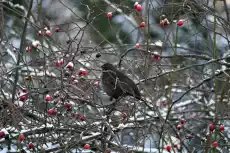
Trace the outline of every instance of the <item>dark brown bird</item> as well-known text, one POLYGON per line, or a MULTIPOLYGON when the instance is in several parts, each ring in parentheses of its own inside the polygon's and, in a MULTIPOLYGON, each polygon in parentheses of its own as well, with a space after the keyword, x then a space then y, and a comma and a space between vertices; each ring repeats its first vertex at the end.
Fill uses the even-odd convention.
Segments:
POLYGON ((104 90, 106 94, 113 98, 118 99, 119 97, 132 96, 139 100, 141 99, 140 91, 135 83, 123 73, 116 69, 113 65, 109 63, 106 63, 100 67, 102 67, 102 77, 101 75, 102 81, 102 85, 104 90))

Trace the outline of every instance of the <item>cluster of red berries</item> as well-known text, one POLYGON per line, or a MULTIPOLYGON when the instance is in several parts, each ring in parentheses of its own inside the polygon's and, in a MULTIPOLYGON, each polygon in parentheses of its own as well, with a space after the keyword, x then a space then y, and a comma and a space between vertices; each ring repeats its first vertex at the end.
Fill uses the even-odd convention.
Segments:
MULTIPOLYGON (((66 67, 69 71, 73 71, 74 69, 74 64, 71 60, 66 66, 66 67)), ((80 67, 78 74, 78 75, 85 76, 89 73, 85 70, 87 69, 81 68, 80 67)), ((64 60, 62 59, 58 60, 57 60, 55 64, 57 68, 58 67, 59 67, 63 65, 64 64, 64 60)))
POLYGON ((183 128, 184 126, 185 120, 183 119, 181 119, 179 120, 180 124, 178 124, 176 128, 179 130, 183 128))
POLYGON ((168 26, 170 23, 166 17, 165 19, 160 21, 160 25, 163 27, 168 26))
MULTIPOLYGON (((19 137, 19 141, 22 142, 25 140, 25 136, 22 134, 20 134, 19 137)), ((29 149, 34 149, 35 145, 33 143, 29 143, 28 146, 29 149)))
POLYGON ((19 99, 20 101, 25 102, 28 98, 28 94, 27 96, 28 89, 26 88, 24 88, 20 91, 18 91, 19 99))
MULTIPOLYGON (((171 152, 172 148, 171 145, 166 145, 165 148, 166 151, 171 152)), ((173 147, 177 149, 178 149, 178 144, 174 144, 173 147)))
MULTIPOLYGON (((22 134, 20 134, 19 137, 19 141, 22 142, 25 140, 25 136, 22 134)), ((0 131, 0 138, 4 138, 5 137, 5 133, 2 131, 0 131)), ((29 143, 28 147, 30 148, 28 149, 33 149, 34 148, 34 144, 33 143, 29 143)))
MULTIPOLYGON (((177 129, 180 130, 182 128, 183 128, 184 123, 185 125, 185 120, 184 119, 180 119, 179 121, 180 123, 181 124, 177 125, 177 129)), ((165 148, 166 151, 171 152, 172 148, 171 145, 166 145, 165 148)), ((178 149, 178 144, 174 144, 173 147, 177 149, 178 149)))
MULTIPOLYGON (((169 25, 170 23, 165 15, 161 15, 160 25, 163 27, 165 27, 169 25)), ((183 26, 184 22, 184 20, 180 19, 179 21, 178 19, 177 26, 181 27, 179 26, 183 26)))
MULTIPOLYGON (((209 130, 212 134, 213 133, 216 127, 215 127, 214 123, 210 123, 212 124, 209 124, 209 130)), ((218 128, 221 133, 223 133, 225 129, 224 125, 219 125, 219 127, 218 128)), ((215 148, 219 146, 219 145, 217 141, 213 141, 212 144, 213 147, 215 148)))
MULTIPOLYGON (((152 59, 158 61, 161 59, 160 55, 156 52, 154 52, 153 56, 152 54, 152 59)), ((136 43, 135 48, 139 49, 140 48, 140 44, 138 43, 136 43)))
MULTIPOLYGON (((25 136, 22 134, 20 134, 19 137, 19 141, 22 142, 25 140, 25 136)), ((29 149, 33 149, 35 147, 33 143, 29 143, 28 146, 29 149)))
POLYGON ((167 18, 166 15, 161 15, 160 18, 161 18, 160 25, 163 27, 168 26, 170 23, 167 18))
MULTIPOLYGON (((53 35, 52 34, 51 30, 48 29, 48 27, 45 27, 45 28, 38 31, 38 36, 45 36, 49 37, 53 35)), ((32 47, 36 49, 40 44, 41 43, 37 40, 34 40, 31 44, 31 45, 26 47, 26 51, 28 52, 32 52, 32 47)), ((61 30, 58 26, 55 30, 55 32, 61 32, 61 30)))
MULTIPOLYGON (((56 115, 57 114, 57 110, 55 109, 50 109, 46 112, 50 115, 56 115)), ((65 103, 64 106, 66 109, 66 111, 70 111, 72 106, 72 104, 70 103, 65 103)), ((46 95, 45 98, 45 102, 50 103, 52 99, 50 95, 46 95)), ((59 102, 56 100, 54 100, 53 103, 55 105, 59 102)), ((56 98, 59 96, 56 94, 55 93, 53 97, 56 98)))
MULTIPOLYGON (((212 122, 210 125, 209 123, 209 131, 212 132, 215 130, 215 126, 212 122)), ((223 133, 225 129, 224 126, 225 125, 220 125, 219 127, 219 131, 223 133)))
POLYGON ((57 60, 55 64, 56 64, 56 67, 60 67, 64 64, 64 60, 62 59, 58 59, 60 60, 57 60))
POLYGON ((47 28, 49 27, 45 27, 44 29, 38 31, 38 35, 41 36, 46 36, 50 37, 52 34, 52 32, 47 28))
MULTIPOLYGON (((88 73, 86 69, 82 68, 80 68, 77 73, 78 76, 86 76, 88 73)), ((71 60, 66 66, 66 67, 69 71, 73 71, 74 69, 74 64, 71 60)), ((62 59, 58 59, 60 60, 57 60, 55 64, 57 68, 58 66, 58 68, 61 67, 63 64, 64 66, 64 60, 62 59)), ((74 83, 74 84, 78 84, 78 81, 75 75, 73 75, 72 74, 71 79, 74 83)), ((70 74, 68 73, 67 73, 68 75, 70 74)))
POLYGON ((35 41, 32 41, 31 45, 26 47, 26 52, 32 52, 32 48, 33 48, 37 49, 40 44, 41 43, 37 40, 33 40, 35 41))
POLYGON ((80 69, 78 75, 83 76, 85 76, 89 73, 85 70, 87 69, 81 68, 80 69))
MULTIPOLYGON (((50 109, 46 112, 50 115, 56 115, 57 114, 57 110, 55 109, 50 109)), ((46 95, 45 98, 45 102, 49 103, 51 100, 51 96, 50 95, 46 95)), ((56 101, 55 100, 55 102, 56 102, 56 101)))

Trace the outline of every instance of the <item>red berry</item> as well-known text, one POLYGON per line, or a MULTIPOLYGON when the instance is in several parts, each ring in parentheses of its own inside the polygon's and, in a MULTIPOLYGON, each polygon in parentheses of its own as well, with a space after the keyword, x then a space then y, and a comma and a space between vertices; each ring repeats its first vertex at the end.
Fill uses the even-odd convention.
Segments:
POLYGON ((167 18, 163 19, 165 20, 161 20, 160 25, 164 27, 165 26, 169 25, 169 22, 167 18))
POLYGON ((62 65, 64 64, 64 60, 62 58, 60 61, 61 66, 62 65))
POLYGON ((30 148, 28 149, 33 149, 34 148, 34 144, 33 143, 29 143, 28 147, 30 148))
POLYGON ((70 70, 73 70, 73 65, 74 67, 73 62, 69 62, 66 67, 70 70))
POLYGON ((61 31, 59 27, 58 26, 55 30, 55 32, 60 32, 61 31))
POLYGON ((182 125, 177 125, 177 129, 180 130, 182 127, 182 125))
POLYGON ((171 152, 171 147, 172 146, 168 145, 164 148, 169 152, 171 152))
POLYGON ((178 26, 182 26, 184 24, 184 20, 180 19, 177 23, 178 26))
POLYGON ((134 7, 136 10, 137 8, 138 2, 135 2, 134 7))
POLYGON ((220 132, 224 132, 224 125, 220 125, 219 128, 220 132))
POLYGON ((185 123, 185 120, 184 119, 180 119, 180 123, 183 124, 185 123))
POLYGON ((163 26, 164 26, 164 21, 162 21, 164 20, 160 21, 160 25, 163 26))
POLYGON ((127 115, 124 111, 122 114, 122 118, 123 122, 125 119, 126 121, 127 115))
POLYGON ((138 48, 140 48, 140 44, 138 43, 136 43, 135 47, 138 48))
POLYGON ((212 144, 212 146, 216 148, 217 146, 218 148, 218 142, 216 141, 215 140, 212 144))
POLYGON ((66 109, 69 110, 70 110, 72 105, 70 103, 66 103, 65 106, 66 109))
POLYGON ((31 46, 27 46, 26 49, 27 52, 32 52, 32 47, 31 46))
POLYGON ((19 137, 20 142, 22 142, 25 138, 25 137, 22 133, 19 137))
POLYGON ((55 105, 59 102, 56 101, 54 101, 53 104, 55 105))
POLYGON ((99 82, 97 81, 93 84, 97 87, 99 86, 99 82))
POLYGON ((58 112, 54 109, 49 109, 48 112, 49 115, 56 115, 57 113, 58 112))
POLYGON ((57 110, 53 109, 53 111, 52 115, 56 115, 57 114, 57 110))
POLYGON ((25 102, 27 99, 28 98, 24 95, 23 95, 19 97, 20 101, 21 101, 25 102))
POLYGON ((3 138, 5 135, 6 134, 2 131, 0 131, 0 138, 3 138))
POLYGON ((53 109, 49 109, 48 112, 49 115, 52 115, 53 109))
POLYGON ((87 75, 87 71, 83 68, 80 68, 79 75, 86 76, 87 75))
POLYGON ((89 149, 90 147, 90 145, 89 144, 85 144, 84 147, 84 149, 89 149))
POLYGON ((161 58, 159 55, 155 54, 153 56, 152 54, 152 59, 155 60, 159 61, 161 58))
POLYGON ((25 93, 27 93, 28 89, 27 91, 27 88, 23 88, 22 91, 25 93))
POLYGON ((45 100, 46 102, 50 102, 51 100, 51 96, 50 95, 46 95, 45 100))
POLYGON ((185 137, 190 140, 194 138, 193 137, 192 135, 189 135, 185 137))
POLYGON ((164 26, 170 25, 169 24, 169 22, 167 18, 165 19, 164 19, 163 23, 164 21, 164 26))
POLYGON ((61 66, 61 62, 60 61, 56 61, 56 67, 60 67, 61 66))
POLYGON ((178 148, 178 144, 174 144, 174 148, 178 148))
POLYGON ((79 71, 78 75, 82 75, 82 71, 79 71))
POLYGON ((139 12, 143 11, 142 10, 142 6, 139 4, 136 5, 136 10, 139 12))
POLYGON ((214 124, 212 122, 210 125, 209 123, 209 128, 210 132, 213 132, 215 128, 214 124))
POLYGON ((86 76, 87 72, 86 71, 82 71, 82 75, 85 76, 86 76))
POLYGON ((106 153, 111 153, 111 149, 109 148, 107 148, 106 151, 106 153))
POLYGON ((79 115, 79 119, 82 121, 85 121, 85 117, 83 115, 79 115))
POLYGON ((144 28, 146 26, 145 22, 142 22, 140 25, 141 28, 144 28))
POLYGON ((107 15, 108 19, 111 19, 112 17, 112 12, 108 12, 107 15))

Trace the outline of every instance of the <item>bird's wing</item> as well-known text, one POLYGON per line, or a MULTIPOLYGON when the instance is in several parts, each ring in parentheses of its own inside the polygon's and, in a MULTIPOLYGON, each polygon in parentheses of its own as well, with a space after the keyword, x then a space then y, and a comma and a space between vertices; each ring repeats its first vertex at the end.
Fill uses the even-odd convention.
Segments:
POLYGON ((110 84, 113 88, 116 84, 116 81, 117 77, 115 72, 110 70, 105 71, 107 72, 103 72, 104 78, 104 79, 109 86, 110 84))
POLYGON ((123 74, 124 73, 119 73, 118 76, 121 83, 120 82, 122 90, 128 94, 128 95, 138 98, 136 99, 140 99, 140 96, 141 98, 140 92, 137 86, 133 81, 134 80, 132 80, 128 77, 123 74))
POLYGON ((117 99, 119 97, 124 94, 123 90, 122 90, 119 82, 120 82, 115 72, 111 71, 112 70, 108 71, 109 70, 105 71, 104 70, 102 77, 102 82, 104 91, 110 96, 117 99))
POLYGON ((103 76, 102 79, 104 88, 108 89, 107 90, 107 91, 114 92, 119 92, 117 91, 121 89, 119 85, 120 85, 119 83, 119 79, 114 71, 108 70, 103 72, 103 76))

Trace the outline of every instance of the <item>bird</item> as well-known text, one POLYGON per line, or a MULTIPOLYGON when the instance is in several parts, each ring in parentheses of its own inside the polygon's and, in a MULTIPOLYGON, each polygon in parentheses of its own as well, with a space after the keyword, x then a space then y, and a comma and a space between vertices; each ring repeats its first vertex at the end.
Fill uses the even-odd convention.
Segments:
POLYGON ((116 69, 113 65, 109 63, 106 63, 101 66, 102 70, 101 81, 102 79, 102 87, 105 93, 112 98, 118 99, 118 98, 122 97, 131 96, 139 100, 141 99, 141 95, 139 90, 137 86, 134 82, 134 81, 130 79, 130 78, 120 71, 116 69))

